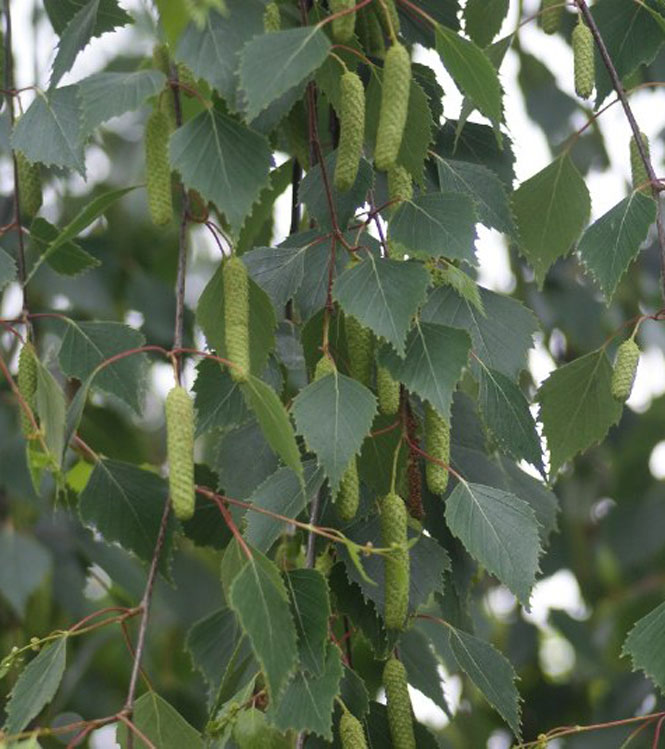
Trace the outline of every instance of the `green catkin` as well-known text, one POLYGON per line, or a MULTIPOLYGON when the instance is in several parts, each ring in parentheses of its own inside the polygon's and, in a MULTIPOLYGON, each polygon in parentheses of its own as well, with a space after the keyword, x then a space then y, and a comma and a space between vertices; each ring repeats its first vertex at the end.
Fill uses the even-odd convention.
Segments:
POLYGON ((638 366, 640 354, 640 350, 636 342, 632 338, 623 342, 618 348, 613 370, 611 385, 611 391, 614 398, 619 401, 624 402, 630 397, 638 366))
POLYGON ((540 20, 543 31, 547 34, 555 34, 559 29, 565 4, 563 0, 542 0, 540 20))
POLYGON ((400 22, 395 0, 378 0, 378 15, 380 23, 387 35, 392 36, 391 31, 391 26, 395 36, 398 35, 400 31, 400 22))
POLYGON ((349 358, 349 375, 369 388, 373 361, 373 339, 371 330, 363 326, 353 316, 346 316, 345 321, 347 347, 349 358))
MULTIPOLYGON (((637 142, 634 136, 630 139, 630 159, 632 180, 633 188, 646 192, 651 190, 649 177, 639 151, 637 142)), ((639 133, 647 156, 650 157, 650 150, 649 141, 647 137, 644 133, 639 133)))
POLYGON ((339 732, 342 749, 367 749, 367 743, 362 725, 358 719, 349 711, 345 709, 340 719, 339 732))
POLYGON ((382 96, 375 152, 375 164, 377 169, 386 171, 395 165, 401 144, 407 117, 411 79, 411 62, 408 50, 402 44, 396 43, 391 46, 386 55, 384 69, 382 96))
POLYGON ((358 509, 360 497, 359 479, 358 474, 356 457, 354 455, 342 476, 337 494, 335 498, 335 505, 340 519, 344 522, 350 522, 355 516, 358 509))
POLYGON ((416 749, 416 744, 413 727, 412 709, 408 691, 408 685, 406 671, 402 663, 393 656, 385 664, 383 672, 383 682, 386 694, 388 720, 392 742, 394 749, 416 749))
POLYGON ((398 412, 400 403, 400 383, 395 380, 387 368, 377 364, 376 381, 379 409, 382 414, 387 415, 394 415, 398 412))
POLYGON ((281 15, 279 5, 274 1, 268 3, 265 8, 263 16, 263 27, 265 33, 271 33, 279 31, 281 28, 281 15))
POLYGON ((355 183, 362 153, 365 125, 365 94, 362 81, 356 73, 348 71, 342 75, 340 83, 340 136, 334 178, 335 187, 342 192, 350 189, 355 183))
MULTIPOLYGON (((26 403, 34 413, 35 412, 37 383, 37 364, 35 351, 33 346, 30 342, 26 342, 23 346, 19 355, 17 381, 19 392, 26 403)), ((28 437, 33 433, 34 429, 31 421, 22 407, 21 409, 21 427, 23 435, 28 437)))
POLYGON ((33 216, 37 214, 42 205, 41 169, 39 163, 30 163, 22 152, 16 151, 16 156, 19 188, 20 204, 22 213, 27 216, 33 216))
POLYGON ((153 64, 154 67, 168 77, 169 77, 171 72, 170 65, 170 57, 168 45, 164 44, 158 44, 154 46, 152 54, 153 64))
POLYGON ((574 65, 574 80, 576 93, 582 98, 589 98, 592 94, 595 81, 594 42, 592 32, 581 18, 572 33, 572 42, 574 65))
MULTIPOLYGON (((338 43, 347 43, 353 39, 356 21, 356 12, 348 13, 332 21, 332 33, 334 41, 338 43)), ((335 14, 339 12, 353 8, 356 4, 356 0, 329 0, 331 14, 335 14)))
MULTIPOLYGON (((426 403, 425 410, 425 440, 427 453, 432 457, 448 465, 450 460, 450 428, 447 420, 440 416, 430 405, 426 403)), ((448 471, 442 466, 427 460, 426 467, 426 479, 429 490, 434 494, 444 494, 448 484, 448 471)))
POLYGON ((411 174, 405 167, 395 164, 388 172, 388 193, 389 201, 394 201, 391 206, 391 212, 394 212, 399 206, 401 202, 411 200, 413 196, 413 186, 411 174))
POLYGON ((194 425, 193 402, 185 388, 175 385, 167 394, 165 409, 166 413, 167 447, 169 466, 169 486, 171 503, 176 517, 183 521, 189 519, 193 515, 195 507, 194 462, 193 452, 194 440, 194 425))
POLYGON ((404 502, 397 494, 391 492, 381 500, 380 513, 380 518, 382 546, 392 548, 384 557, 385 583, 384 600, 384 617, 386 628, 393 630, 403 629, 408 610, 409 590, 409 553, 406 546, 407 540, 407 514, 404 502))
POLYGON ((358 35, 361 43, 367 55, 371 57, 383 58, 386 52, 384 35, 380 20, 375 11, 374 6, 364 6, 357 14, 358 19, 357 23, 358 35))
POLYGON ((154 109, 146 124, 145 137, 146 179, 149 209, 153 222, 158 226, 162 226, 171 222, 173 217, 173 210, 171 186, 171 173, 168 148, 170 130, 169 117, 160 109, 154 109))
POLYGON ((191 98, 196 95, 197 79, 194 73, 189 67, 182 63, 178 63, 177 66, 178 81, 183 86, 179 89, 183 94, 191 98))
POLYGON ((250 370, 249 321, 249 279, 246 266, 238 256, 232 255, 223 263, 224 313, 226 354, 228 358, 235 366, 230 367, 230 375, 235 382, 247 382, 250 370))

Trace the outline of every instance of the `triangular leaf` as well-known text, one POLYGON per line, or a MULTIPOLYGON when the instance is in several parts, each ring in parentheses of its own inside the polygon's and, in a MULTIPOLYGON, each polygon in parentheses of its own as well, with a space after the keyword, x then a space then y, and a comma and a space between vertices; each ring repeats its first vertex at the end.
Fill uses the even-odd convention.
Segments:
POLYGON ((654 681, 661 691, 665 691, 665 603, 662 603, 648 614, 639 620, 630 631, 623 645, 622 654, 630 656, 635 670, 640 669, 650 678, 654 681))
POLYGON ((298 635, 301 669, 320 676, 323 672, 328 638, 328 621, 331 613, 329 595, 326 580, 321 573, 313 569, 296 569, 287 573, 286 582, 289 593, 298 635))
POLYGON ((17 533, 9 526, 4 529, 0 529, 0 594, 11 606, 18 617, 22 619, 25 614, 26 604, 30 596, 39 586, 52 568, 51 554, 35 539, 27 535, 17 533))
POLYGON ((260 247, 242 255, 242 259, 254 281, 267 293, 276 309, 281 310, 297 291, 303 279, 305 253, 308 245, 298 246, 283 246, 277 247, 260 247))
POLYGON ((250 414, 239 386, 217 361, 205 358, 197 367, 197 377, 192 388, 195 394, 196 424, 196 432, 197 436, 211 430, 227 431, 249 420, 250 414))
MULTIPOLYGON (((68 241, 58 247, 56 251, 49 253, 47 262, 59 274, 72 276, 77 275, 91 268, 97 267, 101 264, 99 260, 91 255, 73 241, 68 241)), ((41 254, 58 236, 59 232, 57 228, 42 217, 35 217, 32 222, 30 228, 30 238, 37 251, 41 254)))
MULTIPOLYGON (((132 723, 153 745, 162 749, 181 749, 185 747, 193 749, 202 749, 203 743, 201 736, 173 707, 154 691, 150 691, 139 697, 134 706, 132 716, 132 723)), ((115 738, 123 749, 128 745, 127 739, 129 730, 125 724, 119 722, 115 738)), ((138 737, 134 737, 133 745, 139 749, 147 749, 147 745, 138 737)))

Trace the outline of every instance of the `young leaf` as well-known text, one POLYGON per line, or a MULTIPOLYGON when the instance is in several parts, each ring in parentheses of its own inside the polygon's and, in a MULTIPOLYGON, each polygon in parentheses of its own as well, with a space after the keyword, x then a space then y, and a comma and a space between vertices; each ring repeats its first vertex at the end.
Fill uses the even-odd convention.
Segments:
POLYGON ((622 649, 622 655, 630 655, 634 670, 641 669, 661 690, 665 689, 665 603, 662 603, 637 622, 628 634, 622 649))
POLYGON ((287 592, 277 567, 256 550, 231 585, 229 603, 238 616, 243 629, 248 635, 257 658, 261 664, 272 701, 277 699, 297 664, 297 639, 295 625, 289 608, 287 592))
POLYGON ((538 570, 538 559, 541 552, 536 516, 528 504, 511 493, 492 487, 460 481, 446 501, 445 519, 450 531, 461 540, 469 553, 511 590, 528 610, 530 593, 538 570))
MULTIPOLYGON (((133 725, 155 745, 163 749, 181 749, 185 747, 193 749, 203 749, 203 742, 199 733, 167 702, 159 695, 151 690, 142 695, 135 703, 132 718, 133 725)), ((128 727, 119 721, 116 733, 116 739, 123 749, 127 748, 128 727)), ((134 746, 145 743, 135 738, 134 746)))
POLYGON ((41 711, 53 699, 62 679, 65 670, 66 660, 67 637, 63 636, 55 642, 44 647, 37 657, 29 663, 14 686, 6 710, 6 722, 4 728, 5 732, 10 735, 21 732, 41 711))
POLYGON ((584 264, 598 282, 608 302, 612 299, 621 278, 647 238, 649 229, 656 217, 656 203, 652 198, 638 191, 634 191, 587 228, 580 241, 577 250, 584 264))
POLYGON ((247 99, 247 120, 252 120, 278 98, 302 82, 324 62, 330 48, 330 42, 322 30, 316 26, 305 26, 257 36, 246 44, 241 51, 239 71, 240 86, 247 99))
POLYGON ((613 398, 611 392, 612 367, 603 348, 583 356, 555 370, 541 386, 536 398, 540 403, 540 417, 550 452, 550 476, 554 477, 564 462, 602 440, 611 426, 619 420, 622 412, 622 404, 613 398))
POLYGON ((521 251, 535 271, 537 282, 542 286, 546 273, 555 260, 568 253, 579 236, 589 216, 590 210, 590 197, 585 182, 571 159, 570 155, 566 152, 542 170, 521 184, 513 196, 513 210, 518 228, 521 251))
POLYGON ((405 356, 401 358, 384 346, 379 355, 379 363, 387 367, 393 376, 411 390, 430 403, 443 417, 448 418, 454 390, 468 359, 471 341, 465 332, 444 326, 431 323, 419 323, 411 331, 407 339, 405 356))
POLYGON ((370 391, 358 382, 336 371, 303 389, 293 402, 292 411, 298 433, 304 437, 309 448, 314 451, 329 480, 334 492, 352 457, 358 453, 364 438, 369 432, 376 409, 376 399, 370 391))
POLYGON ((9 526, 4 529, 0 529, 0 594, 11 606, 16 615, 22 620, 25 615, 26 604, 30 596, 40 585, 53 566, 50 552, 40 543, 30 536, 17 533, 9 526))
POLYGON ((400 355, 404 355, 405 339, 413 318, 424 301, 429 280, 429 275, 421 263, 376 258, 372 253, 362 253, 363 261, 345 270, 336 280, 333 287, 333 296, 340 304, 345 312, 355 317, 364 326, 369 328, 379 337, 388 341, 400 355))

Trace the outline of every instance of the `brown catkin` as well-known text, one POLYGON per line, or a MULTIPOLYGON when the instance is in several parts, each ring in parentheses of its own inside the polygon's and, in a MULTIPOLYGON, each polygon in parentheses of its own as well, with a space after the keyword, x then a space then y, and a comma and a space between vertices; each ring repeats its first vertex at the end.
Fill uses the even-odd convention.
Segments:
POLYGON ((369 388, 372 369, 374 343, 371 330, 365 327, 355 318, 347 315, 345 322, 347 349, 349 357, 349 375, 369 388))
MULTIPOLYGON (((332 21, 332 31, 333 39, 338 43, 347 43, 352 40, 355 31, 356 13, 352 12, 339 17, 332 21)), ((331 14, 335 14, 342 11, 352 9, 356 4, 356 0, 329 0, 331 14)))
POLYGON ((232 254, 223 264, 224 313, 226 356, 235 366, 230 366, 230 375, 235 382, 247 382, 250 371, 249 320, 249 279, 246 266, 240 258, 232 254))
POLYGON ((395 380, 388 369, 382 365, 377 365, 376 376, 376 381, 379 409, 382 414, 387 415, 394 415, 398 412, 400 403, 400 385, 399 381, 395 380))
POLYGON ((341 479, 337 494, 335 498, 335 505, 340 519, 344 522, 350 522, 355 516, 359 507, 360 494, 359 481, 356 456, 353 456, 341 479))
POLYGON ((281 15, 279 6, 277 2, 271 1, 273 2, 268 2, 265 8, 263 16, 263 27, 265 33, 271 33, 279 31, 281 28, 281 15))
POLYGON ((36 215, 42 206, 41 170, 39 163, 30 163, 22 152, 16 151, 16 157, 21 211, 26 216, 30 217, 36 215))
POLYGON ((399 153, 407 117, 411 82, 411 62, 408 50, 399 43, 394 43, 387 52, 384 67, 382 95, 375 152, 375 164, 377 169, 386 171, 395 165, 399 153))
MULTIPOLYGON (((35 409, 36 403, 37 379, 37 365, 36 354, 33 346, 30 342, 26 342, 21 349, 19 356, 17 379, 17 385, 22 398, 32 411, 36 419, 35 409)), ((21 409, 21 427, 23 435, 28 437, 34 432, 34 428, 30 419, 22 407, 21 409)))
POLYGON ((413 726, 412 710, 408 690, 408 684, 406 671, 402 663, 393 656, 385 664, 383 672, 383 680, 386 696, 388 719, 391 737, 394 749, 416 749, 416 744, 413 726))
POLYGON ((160 109, 154 109, 146 123, 145 138, 146 177, 149 210, 153 221, 157 226, 162 226, 171 222, 173 217, 173 210, 171 186, 171 173, 168 148, 169 148, 170 123, 167 114, 160 109))
MULTIPOLYGON (((427 453, 432 457, 448 465, 450 460, 450 428, 446 419, 440 416, 436 410, 428 404, 425 404, 425 440, 427 453)), ((441 465, 428 460, 426 464, 426 479, 429 490, 435 494, 444 494, 448 484, 448 470, 441 465)))
POLYGON ((636 342, 631 338, 622 343, 617 350, 613 371, 611 383, 611 391, 614 398, 619 401, 624 402, 630 397, 636 374, 640 355, 640 350, 636 342))
POLYGON ((348 191, 356 181, 362 152, 365 126, 365 93, 362 81, 358 75, 350 70, 342 75, 340 83, 340 137, 334 176, 335 188, 340 191, 348 191))
MULTIPOLYGON (((651 192, 649 176, 639 151, 637 142, 634 136, 630 139, 630 159, 632 180, 633 188, 646 192, 651 192)), ((648 159, 650 156, 650 150, 649 141, 647 137, 644 133, 639 133, 648 159)))
POLYGON ((363 727, 359 720, 349 711, 345 709, 340 719, 339 732, 342 749, 368 749, 363 727))
POLYGON ((384 555, 384 617, 386 628, 394 630, 403 629, 408 610, 409 594, 409 571, 410 561, 407 546, 407 514, 405 504, 399 495, 391 492, 381 500, 380 511, 381 539, 382 546, 392 549, 384 555))
POLYGON ((565 4, 564 0, 542 0, 540 20, 543 31, 547 34, 555 34, 559 29, 565 4))
POLYGON ((580 16, 580 20, 574 29, 572 35, 572 42, 574 65, 574 80, 576 93, 582 98, 589 98, 592 94, 595 81, 594 42, 592 32, 580 16))
POLYGON ((169 486, 171 503, 176 517, 180 520, 187 520, 193 515, 195 506, 194 463, 193 451, 194 441, 194 425, 193 402, 186 389, 180 386, 174 386, 167 395, 165 409, 166 413, 167 447, 169 466, 169 486))

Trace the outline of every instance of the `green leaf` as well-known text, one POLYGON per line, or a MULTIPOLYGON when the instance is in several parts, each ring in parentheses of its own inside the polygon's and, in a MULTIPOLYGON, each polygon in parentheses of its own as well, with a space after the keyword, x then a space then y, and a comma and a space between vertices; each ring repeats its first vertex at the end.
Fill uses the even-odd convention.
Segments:
POLYGON ((534 269, 537 281, 542 286, 546 273, 555 260, 568 253, 580 234, 589 216, 590 210, 590 196, 584 181, 567 151, 542 170, 521 184, 513 196, 513 209, 518 229, 521 251, 534 269))
MULTIPOLYGON (((70 21, 86 2, 86 0, 44 0, 44 6, 50 21, 57 35, 62 35, 70 21)), ((118 26, 124 25, 132 21, 125 11, 118 7, 116 0, 101 0, 93 33, 95 37, 100 36, 107 31, 111 31, 118 26)))
POLYGON ((229 116, 216 109, 207 109, 189 121, 170 137, 170 155, 172 167, 179 173, 185 186, 198 191, 203 198, 215 204, 219 211, 225 215, 233 231, 237 235, 259 196, 262 189, 269 186, 269 173, 271 157, 271 149, 266 138, 229 116))
POLYGON ((52 570, 52 562, 51 555, 40 542, 29 536, 17 533, 10 526, 0 529, 0 593, 11 606, 16 615, 22 620, 25 615, 26 604, 30 596, 41 584, 46 576, 52 570))
POLYGON ((439 663, 431 649, 428 641, 419 630, 411 628, 400 635, 398 645, 400 658, 407 672, 408 682, 430 699, 450 716, 450 711, 443 690, 442 680, 439 674, 439 663))
POLYGON ((353 265, 338 276, 333 287, 333 296, 340 304, 345 312, 355 317, 378 336, 388 341, 400 355, 404 353, 406 336, 414 316, 425 299, 430 279, 428 273, 421 263, 377 258, 370 252, 361 254, 362 262, 353 265))
POLYGON ((252 508, 248 509, 246 516, 247 526, 245 537, 252 546, 262 552, 267 553, 275 541, 287 528, 287 523, 260 511, 261 509, 295 519, 320 489, 324 478, 321 470, 316 467, 313 461, 307 461, 303 464, 304 472, 304 487, 300 476, 289 468, 280 468, 260 485, 249 498, 252 508))
POLYGON ((359 452, 363 439, 369 432, 376 409, 376 399, 370 391, 358 382, 336 371, 302 389, 293 402, 292 411, 298 433, 304 437, 309 448, 315 453, 329 480, 332 490, 336 491, 340 480, 352 457, 359 452))
POLYGON ((445 519, 450 531, 459 538, 471 555, 510 589, 528 610, 530 593, 538 570, 538 560, 541 550, 536 517, 531 507, 523 500, 510 493, 497 488, 460 481, 446 501, 445 519))
POLYGON ((176 59, 186 64, 198 78, 202 78, 218 91, 232 110, 237 111, 242 109, 238 87, 237 69, 239 64, 239 53, 243 45, 252 38, 263 33, 263 13, 265 6, 260 0, 226 0, 229 12, 225 17, 214 11, 210 12, 203 28, 199 28, 196 24, 191 24, 186 28, 179 41, 176 53, 176 59))
POLYGON ((384 346, 379 355, 379 362, 388 367, 394 378, 400 381, 410 390, 429 402, 444 418, 449 418, 453 393, 468 359, 471 342, 468 335, 462 331, 431 323, 419 323, 412 330, 407 339, 405 356, 401 358, 384 346))
POLYGON ((192 388, 195 394, 196 424, 196 432, 197 436, 211 430, 227 431, 250 420, 250 415, 238 383, 232 380, 230 374, 216 361, 209 359, 204 359, 197 367, 197 377, 192 388))
POLYGON ((299 670, 292 679, 278 702, 274 703, 268 713, 270 721, 281 731, 291 729, 297 731, 305 731, 316 734, 327 740, 332 740, 332 719, 335 698, 339 691, 339 685, 343 674, 339 648, 329 642, 324 669, 321 675, 312 675, 299 670))
POLYGON ((474 243, 476 238, 475 226, 476 216, 472 200, 468 196, 457 193, 430 193, 402 203, 389 223, 389 238, 414 252, 421 252, 429 256, 464 260, 473 265, 476 263, 474 243))
POLYGON ((542 455, 539 436, 536 430, 536 424, 521 389, 506 376, 495 370, 480 366, 479 401, 484 420, 503 450, 518 460, 524 459, 543 473, 542 455))
POLYGON ((665 603, 662 603, 636 623, 629 633, 623 645, 622 655, 631 657, 634 670, 641 669, 661 690, 665 690, 665 603))
POLYGON ((582 261, 597 281, 609 303, 613 296, 621 278, 647 238, 648 232, 656 217, 657 206, 652 198, 636 190, 611 209, 591 225, 584 233, 577 248, 582 261))
POLYGON ((89 133, 103 123, 126 112, 139 109, 148 98, 159 93, 166 83, 166 76, 159 71, 149 70, 141 70, 134 72, 124 73, 107 72, 94 74, 85 78, 78 84, 82 107, 84 132, 89 133))
POLYGON ((29 663, 14 686, 6 710, 7 717, 4 729, 7 734, 15 734, 21 732, 41 711, 53 699, 62 679, 66 663, 67 636, 63 636, 55 642, 45 647, 34 660, 29 663))
POLYGON ((236 615, 228 608, 224 607, 196 622, 187 633, 186 647, 190 654, 194 666, 200 671, 211 687, 215 688, 219 685, 231 663, 239 641, 243 636, 236 615))
POLYGON ((509 0, 468 0, 464 12, 466 22, 465 31, 477 45, 483 48, 489 44, 500 30, 509 8, 509 0))
POLYGON ((459 666, 469 677, 491 705, 502 715, 517 738, 521 738, 520 698, 515 685, 517 676, 510 662, 489 643, 463 631, 447 625, 449 645, 459 666))
POLYGON ((435 156, 440 188, 443 192, 456 192, 466 195, 472 199, 479 220, 489 228, 494 228, 510 236, 515 235, 515 229, 510 209, 507 192, 499 177, 490 169, 482 165, 451 159, 445 159, 435 156))
POLYGON ((438 26, 436 30, 436 47, 445 67, 461 91, 471 99, 480 112, 496 123, 500 122, 502 115, 501 88, 497 72, 483 51, 472 42, 463 38, 452 30, 443 26, 438 26))
MULTIPOLYGON (((262 375, 265 369, 269 354, 273 350, 275 343, 274 331, 276 324, 274 309, 266 293, 250 279, 249 290, 250 370, 256 376, 262 375)), ((224 294, 222 268, 221 263, 200 295, 196 314, 197 322, 201 327, 209 345, 220 357, 225 358, 226 351, 225 336, 224 294)))
POLYGON ((267 442, 258 422, 254 419, 225 433, 218 442, 218 455, 214 465, 219 475, 219 484, 229 496, 239 499, 248 499, 261 483, 277 470, 279 466, 278 458, 267 442))
POLYGON ((290 597, 298 638, 301 669, 320 676, 324 670, 328 638, 328 622, 331 612, 327 581, 321 573, 313 569, 296 569, 286 573, 286 582, 290 597))
POLYGON ((17 275, 17 269, 15 261, 10 255, 0 248, 0 290, 3 290, 6 285, 11 282, 14 281, 17 275))
POLYGON ((14 150, 23 152, 29 161, 69 169, 74 169, 85 178, 84 145, 82 135, 81 116, 77 85, 52 90, 47 94, 39 93, 21 118, 16 123, 11 141, 14 150))
POLYGON ((283 94, 304 81, 325 61, 330 47, 330 42, 321 29, 316 26, 307 26, 257 36, 246 44, 240 54, 239 78, 240 86, 247 100, 247 120, 252 120, 283 94))
POLYGON ((262 431, 267 441, 275 453, 297 474, 302 475, 302 465, 300 461, 300 455, 288 414, 284 406, 275 392, 269 385, 255 377, 250 375, 248 381, 240 386, 249 406, 255 414, 261 426, 262 431))
POLYGON ((619 420, 623 405, 611 396, 612 367, 603 348, 583 356, 555 370, 541 386, 536 398, 540 403, 539 419, 542 423, 550 454, 550 476, 554 477, 563 464, 578 453, 599 442, 604 438, 611 426, 619 420))
MULTIPOLYGON (((100 25, 99 16, 102 11, 107 11, 107 7, 102 7, 102 0, 90 0, 73 15, 60 35, 60 41, 57 54, 53 63, 50 84, 51 90, 55 87, 65 73, 71 69, 77 56, 97 34, 95 33, 100 25)), ((123 13, 125 20, 116 23, 110 28, 105 28, 106 32, 132 21, 130 17, 123 13)), ((116 5, 117 11, 123 12, 116 5)))
MULTIPOLYGON (((100 534, 107 544, 116 543, 143 561, 151 561, 168 493, 166 481, 156 474, 133 465, 113 460, 99 460, 79 498, 79 514, 84 525, 91 530, 100 534)), ((160 562, 160 570, 167 571, 174 521, 170 516, 160 562)))
POLYGON ((298 289, 303 280, 305 254, 308 244, 300 246, 260 247, 242 255, 242 259, 246 266, 251 277, 269 296, 276 310, 282 310, 298 289))
MULTIPOLYGON (((173 707, 154 691, 148 691, 137 700, 134 706, 132 717, 132 723, 154 746, 163 749, 181 749, 185 747, 193 749, 203 749, 203 742, 200 735, 173 707)), ((128 745, 128 727, 119 721, 116 733, 116 740, 123 749, 128 745)), ((139 749, 147 749, 147 745, 140 738, 134 737, 133 745, 139 749)))
MULTIPOLYGON (((74 242, 68 241, 58 247, 56 251, 50 254, 47 261, 54 271, 63 275, 75 276, 91 268, 97 267, 101 264, 99 260, 91 255, 74 242)), ((58 229, 42 217, 35 217, 32 222, 30 228, 30 239, 37 252, 41 254, 57 237, 59 233, 58 229)))
POLYGON ((36 406, 40 427, 44 434, 44 439, 51 458, 58 467, 61 463, 66 446, 65 437, 66 407, 64 394, 61 387, 50 372, 41 362, 37 360, 37 385, 36 406))
MULTIPOLYGON (((62 371, 69 377, 74 377, 84 383, 102 363, 116 355, 143 346, 146 341, 142 333, 121 323, 109 322, 85 322, 77 323, 68 319, 68 326, 60 347, 58 358, 62 371)), ((138 413, 141 409, 141 402, 148 369, 146 354, 137 353, 122 358, 98 371, 94 378, 95 386, 114 395, 129 405, 138 413)))
POLYGON ((238 616, 244 631, 249 637, 254 651, 263 669, 271 701, 277 699, 297 664, 297 641, 296 630, 289 606, 287 592, 277 567, 256 550, 231 585, 229 603, 238 616))
POLYGON ((485 311, 484 315, 449 287, 442 287, 432 291, 421 315, 422 322, 430 322, 462 329, 468 331, 472 340, 474 353, 486 367, 496 370, 515 380, 527 364, 527 354, 533 343, 533 334, 540 328, 535 315, 514 298, 479 287, 480 295, 485 311))

